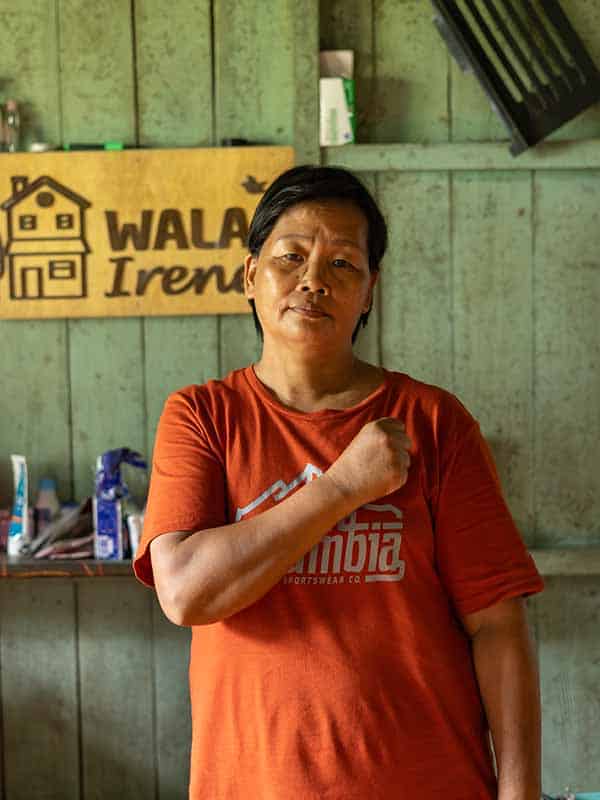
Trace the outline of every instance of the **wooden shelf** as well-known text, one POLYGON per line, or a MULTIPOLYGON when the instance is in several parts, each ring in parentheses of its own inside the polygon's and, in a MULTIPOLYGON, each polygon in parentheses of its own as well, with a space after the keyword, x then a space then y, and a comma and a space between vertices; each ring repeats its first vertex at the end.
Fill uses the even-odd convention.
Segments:
POLYGON ((592 547, 583 547, 559 549, 555 548, 543 548, 530 550, 539 571, 543 576, 600 575, 600 545, 592 547))
POLYGON ((417 143, 360 144, 321 148, 321 164, 344 167, 358 172, 403 171, 517 170, 568 170, 600 168, 600 139, 545 142, 516 157, 510 154, 508 141, 498 142, 448 143, 421 144, 417 143))
POLYGON ((133 577, 132 560, 94 560, 90 559, 72 560, 29 559, 17 561, 9 560, 3 554, 0 558, 0 578, 40 578, 73 577, 77 578, 128 577, 133 577))
MULTIPOLYGON (((0 578, 39 578, 72 577, 76 578, 133 577, 132 562, 128 560, 114 561, 84 560, 41 560, 31 559, 20 561, 8 561, 5 556, 0 556, 0 578)), ((553 576, 600 575, 600 545, 593 547, 532 549, 530 552, 542 576, 553 576)))

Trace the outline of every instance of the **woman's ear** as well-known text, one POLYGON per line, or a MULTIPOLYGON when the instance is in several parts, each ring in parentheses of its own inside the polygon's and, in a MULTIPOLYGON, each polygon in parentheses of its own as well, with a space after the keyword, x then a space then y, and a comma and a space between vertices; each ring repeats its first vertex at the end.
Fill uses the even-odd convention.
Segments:
POLYGON ((248 253, 244 261, 244 291, 246 298, 253 299, 255 295, 255 289, 254 284, 257 264, 255 257, 248 253))
POLYGON ((371 310, 373 303, 373 299, 374 289, 379 276, 379 270, 370 273, 369 286, 363 309, 363 313, 367 313, 371 310))

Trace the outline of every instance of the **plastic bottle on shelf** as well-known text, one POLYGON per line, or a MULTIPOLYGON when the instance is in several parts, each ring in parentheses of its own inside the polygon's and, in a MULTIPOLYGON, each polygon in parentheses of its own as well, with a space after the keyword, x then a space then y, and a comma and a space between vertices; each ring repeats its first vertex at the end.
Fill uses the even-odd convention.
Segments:
POLYGON ((56 491, 56 486, 55 481, 51 478, 42 478, 39 483, 38 493, 34 509, 36 536, 39 536, 47 524, 57 517, 61 513, 61 508, 56 491))
POLYGON ((20 117, 17 103, 13 98, 6 101, 5 112, 5 120, 4 129, 5 147, 8 152, 15 152, 19 150, 20 136, 20 117))

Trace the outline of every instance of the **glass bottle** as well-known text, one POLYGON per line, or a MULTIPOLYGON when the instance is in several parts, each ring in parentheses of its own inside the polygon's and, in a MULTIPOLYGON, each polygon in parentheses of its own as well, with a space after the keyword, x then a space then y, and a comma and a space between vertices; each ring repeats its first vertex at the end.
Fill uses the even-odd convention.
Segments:
POLYGON ((6 101, 5 114, 5 126, 4 124, 6 150, 9 152, 15 152, 19 149, 20 137, 20 117, 17 103, 13 98, 6 101))

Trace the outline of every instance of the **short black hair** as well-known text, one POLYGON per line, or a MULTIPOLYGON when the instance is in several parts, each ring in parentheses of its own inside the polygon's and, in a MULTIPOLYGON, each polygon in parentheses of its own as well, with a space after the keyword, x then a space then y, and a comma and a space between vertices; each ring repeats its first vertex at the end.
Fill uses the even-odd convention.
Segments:
MULTIPOLYGON (((388 243, 387 225, 381 212, 369 191, 357 177, 347 170, 341 168, 301 165, 290 169, 278 176, 268 188, 258 204, 249 228, 248 249, 252 256, 258 257, 261 249, 282 214, 296 204, 322 200, 336 200, 354 204, 364 215, 368 224, 367 244, 370 272, 378 272, 388 243)), ((262 339, 263 334, 254 301, 249 299, 258 336, 262 339)), ((352 337, 353 344, 360 328, 367 324, 370 310, 361 316, 352 337)))

